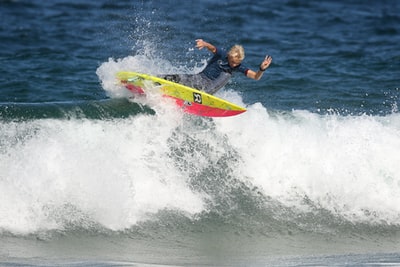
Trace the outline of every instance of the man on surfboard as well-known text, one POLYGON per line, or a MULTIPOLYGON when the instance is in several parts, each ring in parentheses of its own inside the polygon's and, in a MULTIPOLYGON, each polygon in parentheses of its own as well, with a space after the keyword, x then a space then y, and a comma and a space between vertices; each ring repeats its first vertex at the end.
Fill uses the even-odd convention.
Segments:
POLYGON ((201 39, 196 39, 196 47, 201 50, 201 49, 206 48, 213 53, 213 57, 208 62, 205 68, 199 74, 185 74, 167 75, 162 78, 195 88, 207 92, 205 93, 213 94, 226 85, 234 72, 241 72, 247 77, 258 81, 262 76, 265 70, 268 68, 272 61, 272 56, 267 55, 260 65, 259 70, 254 71, 241 64, 244 58, 244 48, 240 45, 235 45, 228 51, 215 46, 201 39))

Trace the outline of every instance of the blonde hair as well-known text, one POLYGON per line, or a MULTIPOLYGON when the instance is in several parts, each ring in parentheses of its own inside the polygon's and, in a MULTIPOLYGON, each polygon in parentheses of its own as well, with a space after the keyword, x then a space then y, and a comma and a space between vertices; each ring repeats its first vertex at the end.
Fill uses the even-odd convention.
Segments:
POLYGON ((240 45, 235 45, 229 50, 228 55, 238 59, 243 60, 245 57, 244 48, 240 45))

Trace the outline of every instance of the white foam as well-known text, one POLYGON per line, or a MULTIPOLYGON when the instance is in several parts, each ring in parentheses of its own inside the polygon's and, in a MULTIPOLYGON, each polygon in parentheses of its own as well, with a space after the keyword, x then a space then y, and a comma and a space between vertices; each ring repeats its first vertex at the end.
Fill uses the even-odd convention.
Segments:
POLYGON ((267 110, 259 104, 250 105, 248 112, 232 120, 217 120, 219 128, 230 137, 230 142, 239 150, 244 162, 240 173, 256 185, 261 187, 264 193, 291 206, 302 208, 303 199, 308 198, 318 206, 354 221, 373 221, 400 224, 400 114, 393 114, 385 117, 365 116, 348 116, 330 115, 322 116, 305 111, 295 111, 289 114, 269 114, 267 110))
MULTIPOLYGON (((168 152, 167 141, 178 120, 172 115, 165 114, 157 116, 138 116, 127 120, 107 121, 72 120, 68 121, 42 120, 19 124, 14 128, 15 132, 9 134, 9 139, 5 141, 5 150, 0 156, 0 214, 0 229, 21 233, 27 233, 42 229, 62 228, 67 223, 86 221, 93 221, 111 229, 124 229, 162 209, 178 209, 190 215, 199 212, 203 209, 202 197, 188 188, 183 177, 176 171, 174 165, 165 153, 168 152), (11 145, 14 138, 18 136, 18 132, 25 132, 24 140, 11 145)), ((1 129, 10 128, 9 125, 2 123, 1 129)))

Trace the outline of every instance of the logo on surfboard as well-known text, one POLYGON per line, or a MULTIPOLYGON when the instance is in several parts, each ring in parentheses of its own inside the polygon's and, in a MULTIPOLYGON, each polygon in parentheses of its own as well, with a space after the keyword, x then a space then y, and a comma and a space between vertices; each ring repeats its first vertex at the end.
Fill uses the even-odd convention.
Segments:
POLYGON ((202 104, 202 95, 199 93, 193 92, 193 98, 195 103, 202 104))

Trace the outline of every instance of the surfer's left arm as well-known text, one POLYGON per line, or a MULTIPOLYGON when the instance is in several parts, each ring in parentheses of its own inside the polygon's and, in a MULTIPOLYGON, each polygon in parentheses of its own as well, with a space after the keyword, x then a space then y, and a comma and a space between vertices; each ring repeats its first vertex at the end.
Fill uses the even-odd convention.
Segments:
POLYGON ((260 80, 265 70, 268 68, 272 61, 272 57, 268 55, 267 55, 264 60, 261 64, 258 71, 256 72, 252 70, 248 70, 246 76, 255 80, 260 80))

